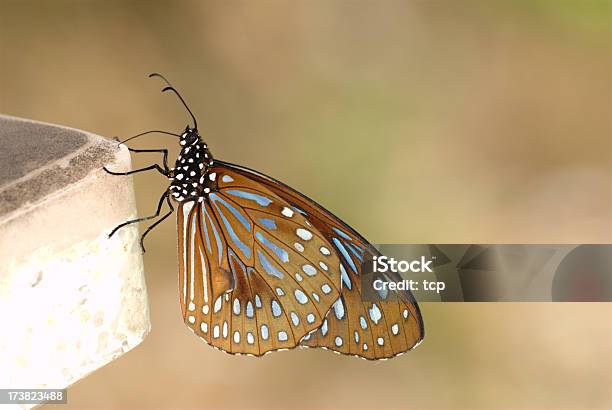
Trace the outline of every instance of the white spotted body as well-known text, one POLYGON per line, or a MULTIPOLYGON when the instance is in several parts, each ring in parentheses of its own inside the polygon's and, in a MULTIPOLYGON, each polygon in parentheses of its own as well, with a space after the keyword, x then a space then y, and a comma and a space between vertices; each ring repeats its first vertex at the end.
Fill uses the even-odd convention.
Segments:
POLYGON ((214 164, 214 160, 206 144, 199 135, 197 129, 191 129, 188 126, 180 137, 180 144, 182 148, 176 161, 174 167, 170 169, 169 178, 171 182, 169 189, 170 197, 178 202, 182 202, 192 200, 200 200, 216 189, 216 178, 210 178, 209 168, 214 164))

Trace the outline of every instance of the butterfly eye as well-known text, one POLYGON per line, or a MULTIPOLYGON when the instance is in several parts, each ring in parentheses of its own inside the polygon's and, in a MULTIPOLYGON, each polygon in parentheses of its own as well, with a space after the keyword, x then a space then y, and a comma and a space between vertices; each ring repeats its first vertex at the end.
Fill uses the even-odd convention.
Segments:
POLYGON ((197 131, 193 130, 188 130, 187 133, 184 138, 185 142, 185 145, 189 146, 190 145, 194 144, 198 139, 197 131))

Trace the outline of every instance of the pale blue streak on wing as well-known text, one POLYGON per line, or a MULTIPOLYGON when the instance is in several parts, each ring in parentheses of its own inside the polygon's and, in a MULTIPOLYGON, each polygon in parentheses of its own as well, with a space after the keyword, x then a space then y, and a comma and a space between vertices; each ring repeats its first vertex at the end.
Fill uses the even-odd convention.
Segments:
POLYGON ((358 246, 353 244, 354 243, 348 243, 346 244, 348 248, 357 258, 360 262, 363 262, 363 255, 362 257, 363 250, 361 250, 358 246))
POLYGON ((348 253, 348 252, 344 246, 341 242, 341 241, 334 237, 332 239, 335 245, 340 251, 342 255, 346 261, 351 267, 355 273, 358 273, 357 268, 356 268, 352 259, 348 253))
POLYGON ((273 252, 285 263, 289 261, 289 257, 286 250, 277 246, 277 245, 266 238, 258 231, 255 235, 257 239, 269 249, 273 252))
POLYGON ((246 217, 237 210, 237 209, 215 193, 211 193, 209 197, 213 202, 218 210, 219 208, 216 203, 218 201, 222 203, 239 221, 247 230, 249 232, 251 231, 251 227, 249 222, 246 217))
POLYGON ((251 254, 251 249, 244 244, 238 237, 234 231, 233 227, 229 221, 223 213, 223 212, 217 204, 216 202, 213 202, 214 206, 216 207, 228 233, 229 233, 230 237, 235 244, 241 249, 244 255, 249 259, 251 254))
POLYGON ((333 230, 338 234, 344 238, 350 241, 352 240, 350 236, 349 236, 345 233, 339 229, 338 229, 334 227, 333 230))
POLYGON ((231 189, 229 190, 224 190, 223 192, 237 197, 252 200, 261 206, 267 206, 274 201, 264 196, 257 194, 240 190, 231 189))
POLYGON ((273 230, 277 229, 277 227, 274 220, 269 218, 259 218, 258 221, 267 228, 273 230))
POLYGON ((228 256, 230 261, 234 260, 234 263, 229 263, 230 269, 232 273, 232 277, 233 281, 232 286, 232 290, 235 289, 236 285, 238 282, 237 276, 242 274, 246 271, 246 267, 239 258, 234 252, 231 248, 228 248, 228 256), (240 271, 236 272, 236 266, 240 267, 240 271))
POLYGON ((352 283, 343 265, 344 264, 340 264, 341 278, 342 282, 347 286, 349 290, 352 290, 352 283))
POLYGON ((384 288, 378 289, 377 292, 381 298, 382 300, 386 299, 388 293, 388 289, 386 287, 384 288))
POLYGON ((299 213, 305 216, 309 216, 308 215, 305 211, 298 207, 294 205, 292 206, 294 210, 295 210, 299 213))
POLYGON ((203 230, 205 235, 206 245, 209 253, 212 253, 212 250, 207 226, 208 222, 205 206, 202 206, 203 211, 204 215, 203 220, 203 230))
POLYGON ((258 255, 261 263, 267 273, 280 279, 284 277, 283 273, 278 270, 265 256, 261 251, 262 250, 257 250, 258 255))
MULTIPOLYGON (((211 225, 216 242, 218 251, 218 256, 219 264, 221 264, 222 258, 222 250, 223 250, 220 236, 213 221, 211 217, 208 213, 205 206, 203 206, 204 213, 204 217, 205 221, 208 221, 211 225)), ((205 233, 206 231, 207 243, 208 241, 208 232, 206 229, 205 233)), ((209 251, 210 249, 210 243, 208 243, 209 247, 209 251)))

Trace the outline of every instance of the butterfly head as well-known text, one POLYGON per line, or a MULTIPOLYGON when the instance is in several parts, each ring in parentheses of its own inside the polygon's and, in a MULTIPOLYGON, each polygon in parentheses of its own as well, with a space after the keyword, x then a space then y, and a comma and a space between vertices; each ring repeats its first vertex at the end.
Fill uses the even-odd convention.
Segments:
POLYGON ((188 126, 186 126, 184 131, 180 137, 180 145, 183 147, 189 147, 198 143, 198 142, 202 142, 201 138, 196 128, 191 128, 188 126))

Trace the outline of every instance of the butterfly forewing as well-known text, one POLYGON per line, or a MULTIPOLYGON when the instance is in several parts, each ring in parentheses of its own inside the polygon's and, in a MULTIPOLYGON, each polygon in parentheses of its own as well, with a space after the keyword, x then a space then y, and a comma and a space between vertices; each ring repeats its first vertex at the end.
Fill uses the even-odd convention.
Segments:
POLYGON ((273 179, 254 171, 227 163, 219 164, 234 173, 240 174, 242 181, 255 180, 291 205, 304 218, 312 229, 318 232, 331 246, 325 249, 338 258, 338 265, 332 266, 340 272, 341 296, 335 301, 320 329, 308 336, 302 341, 303 345, 313 347, 323 347, 347 354, 356 355, 369 359, 389 358, 402 353, 414 347, 423 339, 424 333, 421 315, 417 304, 409 291, 380 293, 381 301, 373 302, 363 301, 361 297, 361 286, 362 262, 380 254, 375 248, 347 225, 313 201, 287 186, 273 179))
POLYGON ((227 352, 260 355, 273 350, 295 347, 303 337, 320 327, 328 311, 339 296, 340 282, 339 260, 336 254, 329 251, 333 245, 313 226, 284 200, 262 185, 229 170, 212 168, 219 186, 204 202, 182 202, 178 212, 179 234, 179 253, 183 258, 180 269, 181 304, 185 322, 193 331, 210 344, 227 352))

